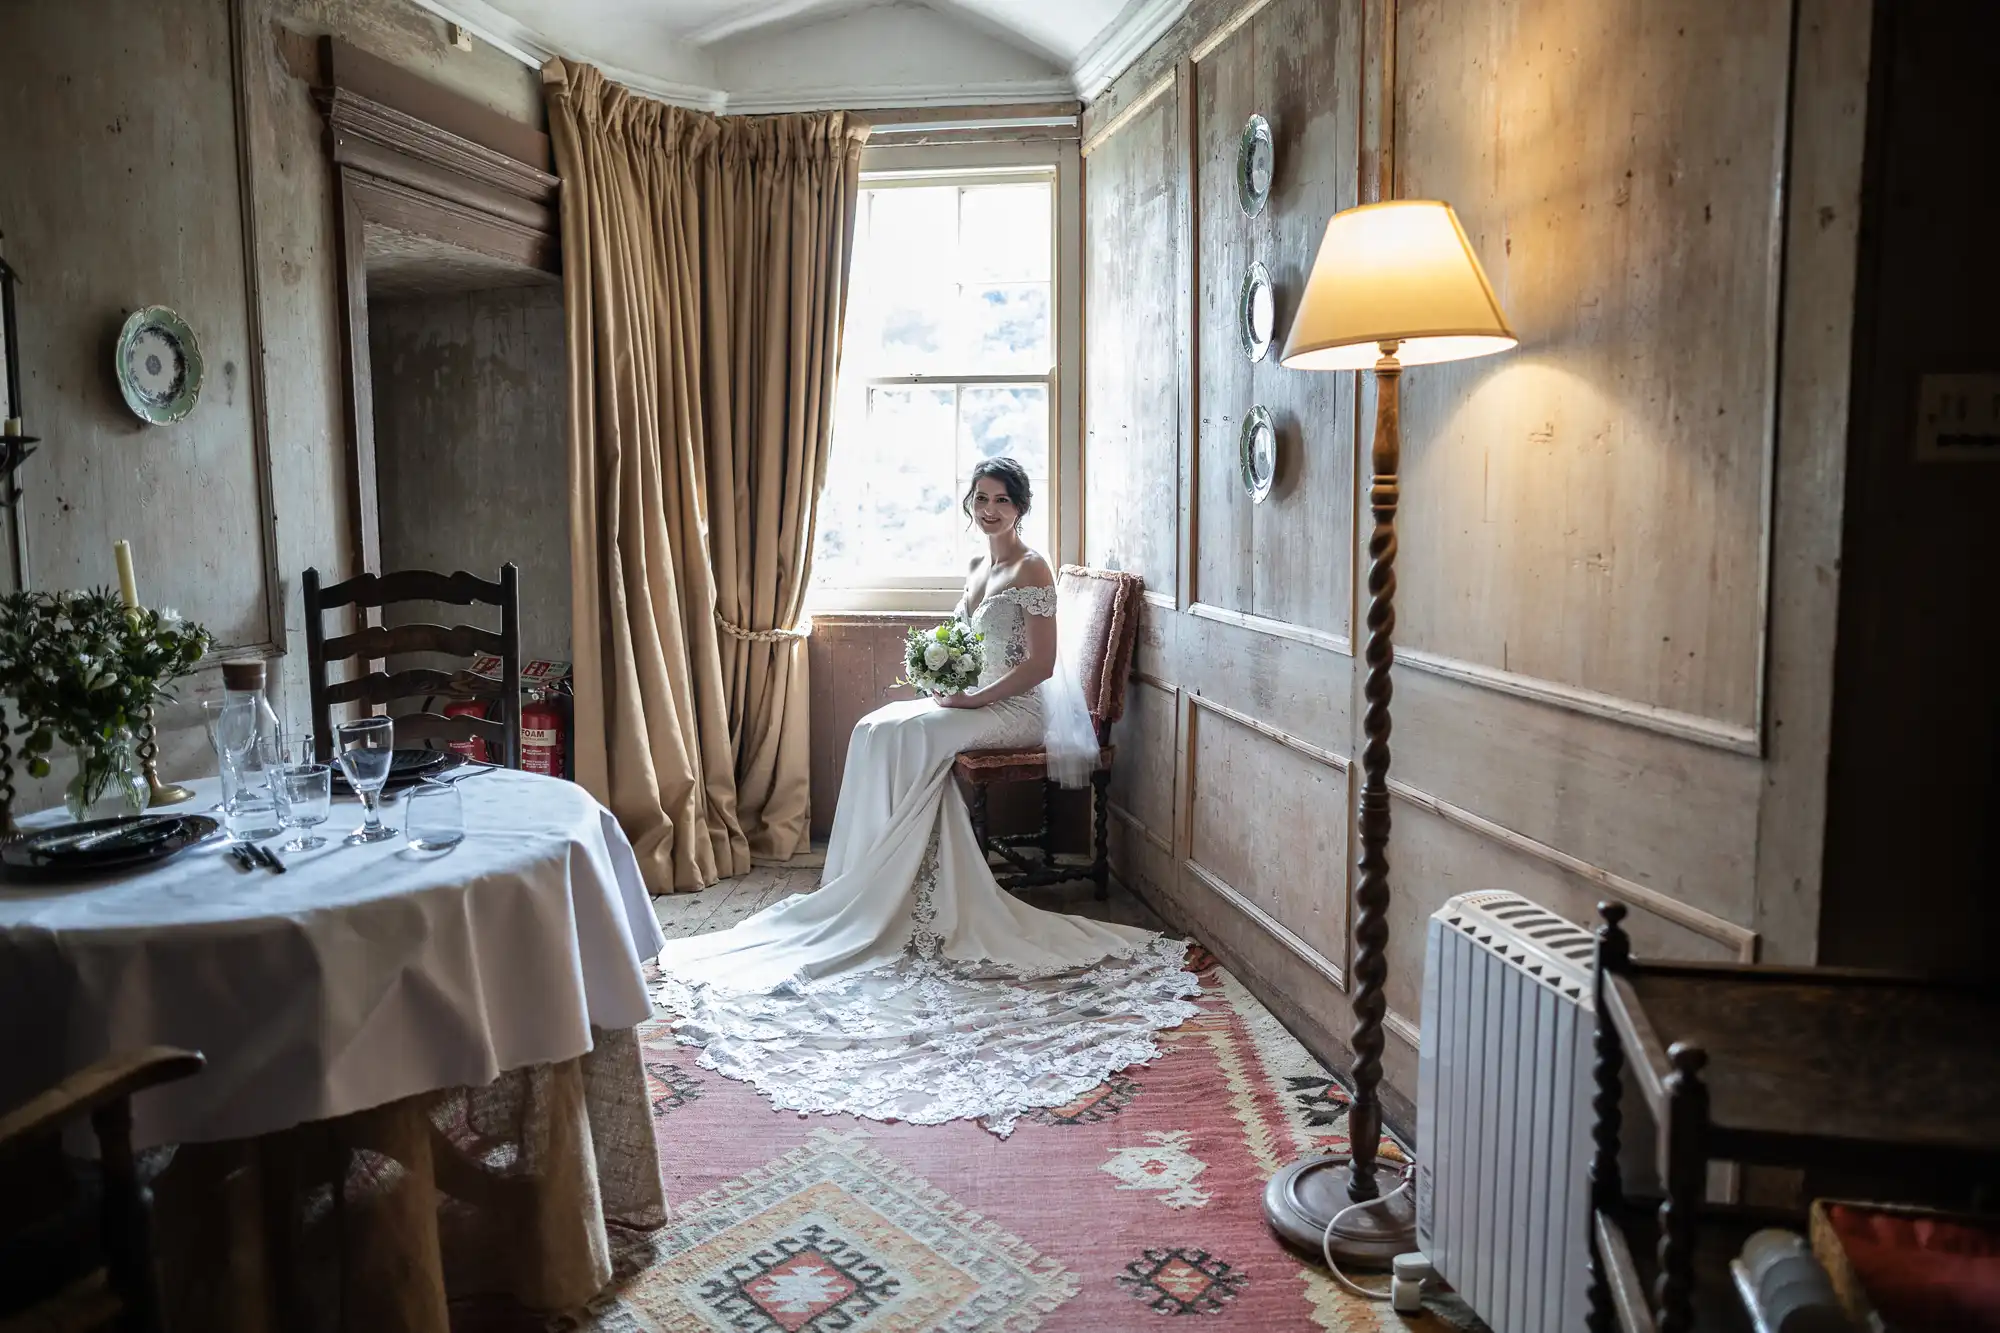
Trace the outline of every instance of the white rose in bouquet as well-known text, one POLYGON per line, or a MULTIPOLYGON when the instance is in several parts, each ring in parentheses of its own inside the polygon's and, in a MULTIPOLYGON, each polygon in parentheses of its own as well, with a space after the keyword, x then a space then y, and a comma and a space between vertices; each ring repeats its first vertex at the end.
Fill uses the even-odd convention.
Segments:
POLYGON ((950 621, 931 630, 911 630, 906 641, 904 677, 897 683, 912 686, 928 695, 941 696, 962 693, 977 683, 983 663, 982 636, 964 622, 950 621))

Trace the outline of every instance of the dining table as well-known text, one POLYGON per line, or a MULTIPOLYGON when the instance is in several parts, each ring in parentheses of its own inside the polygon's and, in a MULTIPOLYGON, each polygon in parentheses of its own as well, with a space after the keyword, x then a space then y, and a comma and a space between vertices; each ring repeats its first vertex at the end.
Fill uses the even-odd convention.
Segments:
MULTIPOLYGON (((149 868, 67 883, 0 882, 0 1106, 11 1105, 105 1055, 159 1044, 201 1051, 207 1064, 198 1076, 141 1094, 132 1102, 132 1142, 155 1168, 156 1230, 168 1327, 223 1331, 325 1328, 445 1332, 452 1307, 487 1298, 547 1311, 579 1308, 612 1279, 612 1228, 647 1231, 668 1215, 636 1027, 653 1015, 642 965, 664 942, 630 845, 610 812, 572 782, 503 769, 460 775, 466 837, 447 852, 416 851, 401 838, 359 845, 344 840, 361 807, 336 800, 321 849, 279 853, 284 870, 242 867, 220 835, 149 868)), ((195 799, 163 813, 204 811, 219 795, 213 778, 192 783, 195 799)), ((24 830, 62 822, 60 810, 22 819, 24 830)))

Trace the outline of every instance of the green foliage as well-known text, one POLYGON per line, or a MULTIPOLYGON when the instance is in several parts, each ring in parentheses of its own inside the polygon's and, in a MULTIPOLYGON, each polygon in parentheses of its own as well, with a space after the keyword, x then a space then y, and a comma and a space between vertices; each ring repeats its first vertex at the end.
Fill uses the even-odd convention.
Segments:
POLYGON ((208 631, 168 610, 127 609, 108 588, 82 592, 25 592, 0 596, 0 694, 10 698, 22 720, 15 732, 28 737, 21 748, 30 772, 39 778, 49 772, 48 755, 57 739, 81 753, 127 730, 136 730, 159 701, 172 699, 171 684, 190 674, 214 641, 208 631))
POLYGON ((910 685, 927 694, 935 695, 959 693, 972 687, 979 679, 983 661, 983 636, 959 621, 950 621, 929 631, 911 630, 906 639, 905 676, 896 683, 910 685))

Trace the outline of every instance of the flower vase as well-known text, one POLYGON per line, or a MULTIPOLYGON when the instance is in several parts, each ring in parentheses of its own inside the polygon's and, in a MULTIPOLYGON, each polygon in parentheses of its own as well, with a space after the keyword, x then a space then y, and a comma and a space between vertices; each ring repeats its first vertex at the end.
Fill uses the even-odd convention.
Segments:
POLYGON ((147 807, 150 793, 133 734, 122 728, 107 738, 76 751, 77 773, 65 789, 65 806, 73 820, 78 822, 141 814, 147 807))

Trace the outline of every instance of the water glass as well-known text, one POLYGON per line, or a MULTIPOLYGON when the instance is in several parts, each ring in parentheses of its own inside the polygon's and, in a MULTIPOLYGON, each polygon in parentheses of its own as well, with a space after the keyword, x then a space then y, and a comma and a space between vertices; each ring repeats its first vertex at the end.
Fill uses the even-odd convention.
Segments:
POLYGON ((339 764, 350 786, 361 799, 364 809, 364 824, 347 837, 349 844, 378 842, 394 837, 397 831, 382 824, 380 813, 381 793, 392 767, 394 750, 393 721, 388 717, 371 716, 338 725, 335 730, 335 747, 339 764))
POLYGON ((405 805, 404 822, 409 849, 421 852, 441 852, 450 850, 463 840, 465 833, 462 796, 456 783, 425 781, 412 789, 405 805))
POLYGON ((282 768, 274 776, 282 816, 285 826, 299 830, 299 835, 282 846, 281 850, 292 852, 310 851, 325 845, 326 838, 311 834, 311 830, 330 819, 331 787, 331 770, 329 766, 317 764, 301 764, 282 768))

